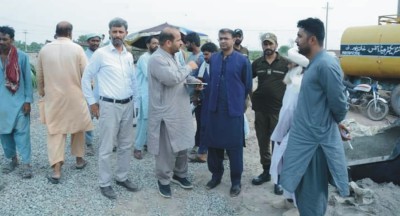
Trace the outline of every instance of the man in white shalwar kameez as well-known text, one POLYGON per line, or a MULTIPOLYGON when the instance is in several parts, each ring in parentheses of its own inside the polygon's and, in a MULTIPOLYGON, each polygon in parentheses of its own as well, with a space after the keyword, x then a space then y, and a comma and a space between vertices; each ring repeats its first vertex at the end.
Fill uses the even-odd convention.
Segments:
MULTIPOLYGON (((304 68, 308 66, 309 60, 304 56, 298 53, 297 49, 293 48, 288 51, 288 55, 287 57, 290 62, 288 67, 290 68, 283 81, 286 85, 286 88, 282 103, 282 107, 279 114, 279 118, 278 123, 273 132, 271 136, 271 140, 275 143, 271 161, 270 174, 274 184, 281 188, 279 184, 279 175, 281 171, 283 161, 282 158, 287 146, 287 143, 289 136, 290 129, 292 122, 294 111, 296 109, 301 83, 304 68)), ((274 203, 274 207, 282 208, 286 208, 290 206, 295 206, 289 204, 287 200, 291 201, 295 200, 293 193, 290 193, 285 190, 282 192, 285 198, 284 202, 274 203)))

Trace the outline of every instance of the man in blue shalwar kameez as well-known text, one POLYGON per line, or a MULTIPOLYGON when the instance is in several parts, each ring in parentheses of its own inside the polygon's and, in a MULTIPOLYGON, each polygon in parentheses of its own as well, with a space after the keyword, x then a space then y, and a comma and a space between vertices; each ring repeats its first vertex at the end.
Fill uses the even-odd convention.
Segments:
POLYGON ((0 55, 1 59, 0 68, 2 74, 0 77, 0 97, 2 102, 0 104, 0 138, 6 159, 12 159, 9 163, 3 166, 2 173, 8 173, 13 171, 18 165, 17 150, 21 157, 22 166, 22 178, 31 178, 33 174, 30 164, 31 160, 30 124, 30 117, 31 105, 33 98, 31 74, 31 70, 28 55, 17 49, 13 44, 15 32, 13 28, 3 25, 0 29, 0 55))
POLYGON ((348 108, 342 82, 343 76, 342 71, 337 61, 322 48, 325 33, 323 24, 319 19, 309 18, 298 22, 298 30, 296 42, 299 49, 299 53, 305 55, 310 61, 309 66, 305 69, 300 92, 286 151, 283 158, 283 166, 281 174, 281 184, 287 191, 295 193, 299 213, 303 216, 322 216, 326 212, 328 197, 328 180, 336 186, 341 196, 349 196, 348 178, 345 155, 339 128, 341 122, 345 117, 348 108))
POLYGON ((137 121, 137 128, 134 147, 134 157, 139 160, 143 158, 143 149, 147 142, 148 113, 149 89, 148 91, 149 86, 148 81, 148 63, 152 53, 153 53, 158 49, 159 45, 159 40, 155 36, 151 36, 146 40, 146 44, 148 51, 142 55, 140 57, 137 63, 136 77, 138 89, 139 101, 139 111, 137 121))
POLYGON ((228 154, 230 166, 231 184, 230 195, 233 197, 238 196, 241 190, 241 177, 243 169, 244 126, 244 117, 245 99, 252 89, 252 76, 250 63, 246 57, 233 49, 234 40, 233 35, 233 31, 229 29, 221 29, 219 32, 219 43, 221 51, 213 55, 210 60, 210 85, 207 86, 209 93, 207 119, 205 129, 205 142, 208 147, 208 156, 207 160, 209 169, 212 174, 212 178, 206 185, 207 189, 211 189, 217 186, 221 181, 224 170, 223 166, 224 154, 224 150, 228 154))

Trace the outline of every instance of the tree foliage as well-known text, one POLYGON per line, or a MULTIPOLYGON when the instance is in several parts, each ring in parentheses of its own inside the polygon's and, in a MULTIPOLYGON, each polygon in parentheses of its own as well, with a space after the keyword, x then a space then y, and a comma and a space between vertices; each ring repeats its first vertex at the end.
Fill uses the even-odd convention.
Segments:
POLYGON ((249 51, 249 60, 252 62, 258 58, 261 57, 263 52, 261 51, 249 51))
POLYGON ((44 45, 43 43, 32 42, 31 44, 27 44, 26 47, 26 51, 25 48, 25 42, 19 41, 14 41, 14 45, 19 49, 23 51, 32 52, 39 52, 40 50, 44 45))
POLYGON ((87 39, 87 35, 80 35, 77 40, 77 42, 81 43, 82 44, 86 44, 87 39))

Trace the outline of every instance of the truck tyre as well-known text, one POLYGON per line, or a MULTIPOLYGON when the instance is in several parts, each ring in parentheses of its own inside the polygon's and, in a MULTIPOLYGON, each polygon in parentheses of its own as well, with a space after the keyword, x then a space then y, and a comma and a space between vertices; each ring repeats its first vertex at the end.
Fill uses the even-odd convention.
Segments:
POLYGON ((383 101, 378 100, 375 108, 374 103, 370 103, 367 107, 366 113, 368 118, 375 121, 379 121, 385 118, 387 115, 389 111, 389 107, 387 103, 381 102, 383 101))
POLYGON ((400 116, 400 85, 397 85, 391 92, 391 98, 390 100, 391 106, 394 112, 399 116, 400 116))

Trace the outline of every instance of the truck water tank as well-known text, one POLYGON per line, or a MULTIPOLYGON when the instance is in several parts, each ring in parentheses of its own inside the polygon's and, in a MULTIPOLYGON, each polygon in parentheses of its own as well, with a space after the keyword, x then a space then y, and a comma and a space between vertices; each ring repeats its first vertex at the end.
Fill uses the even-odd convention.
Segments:
POLYGON ((382 25, 359 27, 351 27, 346 29, 343 34, 341 40, 340 55, 341 53, 340 60, 343 71, 346 75, 357 76, 366 76, 380 78, 400 78, 400 25, 394 24, 390 25, 382 25))

